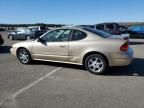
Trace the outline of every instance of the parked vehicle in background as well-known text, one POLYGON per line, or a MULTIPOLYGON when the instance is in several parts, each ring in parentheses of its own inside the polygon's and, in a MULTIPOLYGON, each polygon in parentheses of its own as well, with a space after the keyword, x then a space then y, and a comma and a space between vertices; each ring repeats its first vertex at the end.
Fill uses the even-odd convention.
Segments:
POLYGON ((121 25, 119 25, 119 29, 122 35, 123 34, 128 34, 128 27, 121 25))
POLYGON ((0 28, 0 31, 5 31, 5 29, 4 28, 0 28))
POLYGON ((144 38, 144 26, 133 26, 129 27, 128 32, 129 30, 130 38, 144 38))
POLYGON ((109 33, 113 35, 117 35, 126 34, 127 32, 127 28, 124 26, 120 25, 117 23, 103 23, 95 25, 94 29, 96 29, 104 31, 109 33))
POLYGON ((27 40, 31 39, 35 39, 35 33, 30 30, 31 29, 25 28, 17 28, 16 30, 8 34, 8 39, 12 40, 19 39, 23 39, 27 40))
POLYGON ((94 30, 89 28, 79 27, 64 27, 66 28, 61 28, 50 31, 45 34, 39 38, 33 41, 28 41, 20 43, 14 44, 11 49, 11 54, 16 56, 22 64, 27 64, 31 62, 33 60, 38 60, 47 61, 60 62, 73 64, 84 65, 88 71, 94 74, 102 74, 107 71, 108 67, 115 66, 123 66, 128 65, 132 62, 133 56, 133 51, 129 46, 129 42, 125 40, 114 39, 110 39, 110 34, 103 32, 99 30, 94 30))
POLYGON ((38 38, 39 37, 48 31, 46 27, 42 26, 32 26, 28 27, 31 31, 35 33, 35 38, 38 38))
POLYGON ((117 23, 99 23, 101 24, 91 25, 90 25, 85 26, 91 28, 95 30, 100 30, 111 34, 113 38, 115 38, 129 40, 129 35, 127 31, 127 27, 120 25, 117 23))
POLYGON ((1 46, 4 42, 4 41, 1 34, 0 35, 0 44, 1 46))

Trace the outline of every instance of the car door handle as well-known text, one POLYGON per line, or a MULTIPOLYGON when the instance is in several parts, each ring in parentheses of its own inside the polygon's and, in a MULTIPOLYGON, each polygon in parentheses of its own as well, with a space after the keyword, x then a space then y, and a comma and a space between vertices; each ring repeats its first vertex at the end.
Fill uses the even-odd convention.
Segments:
POLYGON ((60 47, 65 47, 65 45, 61 45, 60 47))

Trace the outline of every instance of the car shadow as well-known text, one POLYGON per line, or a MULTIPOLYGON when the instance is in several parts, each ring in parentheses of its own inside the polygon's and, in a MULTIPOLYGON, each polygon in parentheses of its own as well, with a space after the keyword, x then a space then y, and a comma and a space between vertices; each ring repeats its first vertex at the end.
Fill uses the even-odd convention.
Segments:
POLYGON ((130 66, 122 67, 116 67, 110 68, 108 73, 107 73, 104 75, 111 76, 139 76, 143 77, 144 75, 144 59, 138 58, 134 58, 134 59, 131 65, 130 66))
POLYGON ((10 50, 11 46, 0 46, 0 53, 10 53, 10 50))
MULTIPOLYGON (((111 67, 108 72, 103 75, 105 76, 139 76, 143 77, 144 75, 144 59, 138 58, 134 58, 134 59, 131 65, 130 66, 120 67, 111 67)), ((85 70, 84 66, 75 65, 62 63, 47 62, 41 61, 34 61, 32 65, 47 65, 51 66, 62 67, 72 69, 84 70, 85 72, 85 70)))
POLYGON ((130 45, 144 45, 144 42, 130 42, 130 45))
POLYGON ((33 61, 32 65, 46 65, 58 67, 68 68, 72 69, 85 70, 84 66, 80 65, 69 64, 63 63, 52 62, 44 61, 33 61))

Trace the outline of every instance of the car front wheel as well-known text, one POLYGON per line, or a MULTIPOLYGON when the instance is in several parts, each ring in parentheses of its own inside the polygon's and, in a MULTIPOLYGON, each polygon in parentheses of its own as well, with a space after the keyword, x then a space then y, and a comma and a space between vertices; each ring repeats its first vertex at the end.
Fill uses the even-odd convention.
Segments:
POLYGON ((19 60, 22 64, 29 64, 31 61, 31 57, 29 52, 25 49, 22 49, 18 50, 17 56, 19 60))
POLYGON ((88 56, 87 56, 85 60, 85 66, 88 71, 93 74, 100 75, 105 73, 103 72, 106 72, 108 68, 108 64, 104 57, 102 55, 98 54, 92 54, 88 56))

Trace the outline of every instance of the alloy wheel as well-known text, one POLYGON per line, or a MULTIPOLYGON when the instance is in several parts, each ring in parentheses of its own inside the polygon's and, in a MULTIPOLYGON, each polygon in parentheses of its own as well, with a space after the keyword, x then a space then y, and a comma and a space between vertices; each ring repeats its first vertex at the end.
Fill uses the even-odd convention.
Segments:
POLYGON ((18 53, 18 57, 20 62, 24 64, 28 64, 31 60, 29 52, 25 49, 20 49, 18 53))
POLYGON ((102 71, 104 67, 104 65, 103 61, 99 58, 95 57, 91 57, 88 61, 88 66, 90 70, 97 73, 102 71))

